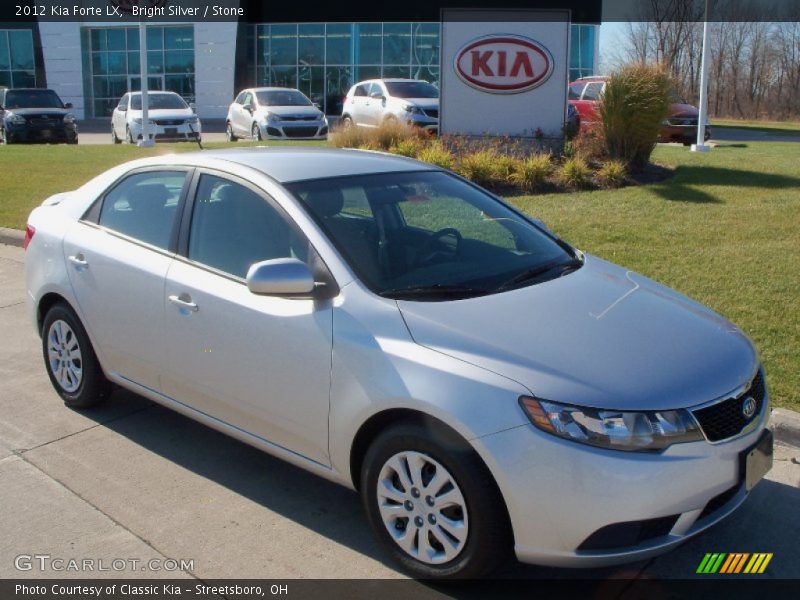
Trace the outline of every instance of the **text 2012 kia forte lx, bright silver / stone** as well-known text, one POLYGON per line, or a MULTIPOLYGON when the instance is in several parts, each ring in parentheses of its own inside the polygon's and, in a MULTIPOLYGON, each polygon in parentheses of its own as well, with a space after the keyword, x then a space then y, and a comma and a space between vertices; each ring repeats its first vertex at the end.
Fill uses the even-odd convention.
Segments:
POLYGON ((449 172, 409 159, 366 151, 262 148, 199 152, 139 160, 114 168, 74 191, 52 196, 31 213, 27 231, 27 289, 50 380, 69 407, 86 408, 105 398, 115 383, 310 471, 360 491, 371 525, 384 548, 415 576, 474 577, 490 571, 513 548, 519 560, 546 565, 595 566, 642 559, 666 551, 725 517, 740 505, 771 464, 772 436, 765 428, 768 406, 766 382, 752 343, 735 326, 703 306, 651 280, 576 249, 486 191, 449 172))

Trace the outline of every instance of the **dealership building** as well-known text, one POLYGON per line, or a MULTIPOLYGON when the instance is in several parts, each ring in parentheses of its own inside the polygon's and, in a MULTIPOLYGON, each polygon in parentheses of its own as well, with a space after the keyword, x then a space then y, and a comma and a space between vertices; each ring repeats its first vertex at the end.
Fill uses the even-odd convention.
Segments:
MULTIPOLYGON (((200 117, 223 118, 238 89, 253 86, 297 87, 331 115, 340 115, 343 97, 354 82, 377 77, 412 77, 438 84, 440 77, 441 8, 481 6, 486 2, 467 1, 428 3, 418 0, 375 7, 369 15, 360 7, 347 9, 345 5, 283 7, 254 0, 241 0, 244 16, 237 21, 173 22, 147 21, 147 73, 149 90, 172 90, 195 104, 200 117)), ((136 22, 68 21, 39 21, 28 24, 0 24, 0 87, 48 87, 57 91, 64 101, 72 103, 79 118, 108 117, 122 94, 141 87, 139 30, 136 22)), ((568 71, 570 79, 596 73, 600 2, 511 1, 506 0, 503 8, 572 8, 568 71)))

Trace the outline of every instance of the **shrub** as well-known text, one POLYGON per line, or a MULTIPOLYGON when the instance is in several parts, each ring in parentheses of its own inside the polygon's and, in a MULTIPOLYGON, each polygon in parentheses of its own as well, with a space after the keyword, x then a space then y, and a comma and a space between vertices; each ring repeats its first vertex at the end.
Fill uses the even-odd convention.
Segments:
POLYGON ((494 172, 493 176, 495 180, 509 183, 513 183, 513 175, 518 170, 519 165, 522 161, 520 159, 504 154, 496 155, 494 166, 494 172))
POLYGON ((494 183, 501 178, 497 168, 498 154, 492 150, 480 150, 463 155, 460 161, 457 170, 462 176, 480 185, 485 185, 494 183))
POLYGON ((597 177, 600 182, 607 187, 616 188, 621 186, 625 183, 627 176, 627 171, 626 166, 623 162, 616 160, 612 160, 603 164, 597 172, 597 177))
POLYGON ((388 150, 392 153, 408 157, 415 158, 423 149, 424 143, 414 138, 404 139, 399 141, 388 150))
POLYGON ((415 140, 421 144, 431 137, 427 132, 419 128, 410 126, 394 121, 386 121, 376 128, 365 128, 352 126, 347 128, 338 128, 332 136, 331 142, 335 147, 344 148, 366 148, 387 151, 404 141, 415 140))
POLYGON ((662 122, 668 114, 672 86, 666 71, 661 67, 643 64, 633 64, 622 68, 611 76, 606 84, 599 109, 606 146, 610 157, 624 161, 626 164, 638 167, 644 166, 648 162, 657 140, 662 122))
POLYGON ((455 158, 451 151, 446 148, 441 142, 435 141, 423 147, 416 156, 418 160, 430 163, 438 167, 452 170, 455 163, 455 158))
POLYGON ((600 124, 593 124, 585 127, 571 142, 571 156, 577 156, 588 162, 600 161, 608 158, 608 151, 603 128, 600 124))
POLYGON ((550 154, 534 154, 520 161, 516 164, 515 169, 511 176, 511 181, 524 189, 529 191, 543 184, 546 180, 552 169, 552 164, 550 154))
POLYGON ((330 143, 337 148, 360 148, 366 141, 369 133, 366 129, 353 126, 344 128, 344 127, 337 128, 330 137, 330 143))
POLYGON ((586 186, 589 180, 590 170, 585 161, 578 157, 574 157, 566 159, 561 168, 560 177, 564 184, 574 188, 578 188, 586 186))

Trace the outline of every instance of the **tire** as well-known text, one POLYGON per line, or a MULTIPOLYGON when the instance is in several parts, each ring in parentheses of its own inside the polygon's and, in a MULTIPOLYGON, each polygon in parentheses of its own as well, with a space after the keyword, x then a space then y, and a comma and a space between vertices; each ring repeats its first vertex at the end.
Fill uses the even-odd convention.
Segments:
POLYGON ((0 145, 6 144, 7 143, 5 129, 0 128, 0 145))
POLYGON ((72 138, 68 138, 66 143, 69 145, 76 145, 79 143, 79 139, 78 136, 76 136, 72 138))
POLYGON ((42 347, 46 370, 53 386, 66 405, 72 408, 89 408, 102 402, 110 395, 111 385, 104 375, 85 330, 77 316, 67 304, 59 303, 50 308, 44 319, 42 329, 42 347), (63 368, 66 362, 67 369, 63 368))
POLYGON ((111 132, 111 136, 113 144, 120 144, 123 142, 122 141, 116 134, 114 127, 112 126, 111 132))
POLYGON ((130 130, 126 125, 126 139, 129 144, 134 145, 136 144, 136 141, 134 140, 130 130))
POLYGON ((431 428, 412 423, 397 425, 381 433, 366 452, 361 474, 361 494, 371 527, 384 549, 413 577, 429 579, 466 579, 480 577, 488 573, 504 560, 511 549, 513 537, 503 499, 488 469, 470 446, 454 432, 437 427, 435 437, 431 435, 431 428), (409 473, 399 474, 406 464, 419 476, 409 480, 409 473), (428 546, 427 551, 420 535, 424 534, 428 546), (379 484, 381 490, 392 490, 379 495, 379 484), (446 529, 459 535, 447 535, 446 529), (413 465, 426 465, 419 470, 413 465), (410 550, 400 547, 405 542, 410 550), (414 487, 421 481, 422 488, 414 487))
POLYGON ((343 116, 341 120, 343 129, 348 129, 352 127, 353 127, 353 122, 350 116, 343 116))
POLYGON ((238 141, 238 137, 234 134, 231 123, 229 121, 226 125, 226 140, 229 142, 234 142, 238 141))
POLYGON ((252 136, 255 141, 263 141, 263 140, 260 128, 257 123, 253 123, 251 131, 252 132, 252 136))

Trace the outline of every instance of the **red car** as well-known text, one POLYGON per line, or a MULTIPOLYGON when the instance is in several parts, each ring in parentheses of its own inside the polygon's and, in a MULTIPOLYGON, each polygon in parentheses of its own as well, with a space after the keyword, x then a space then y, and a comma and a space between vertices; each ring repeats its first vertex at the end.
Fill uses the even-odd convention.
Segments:
MULTIPOLYGON (((668 117, 664 120, 658 142, 677 142, 689 145, 696 142, 699 112, 697 108, 676 98, 676 102, 671 103, 668 117)), ((581 126, 585 127, 599 120, 597 109, 598 102, 603 92, 608 76, 593 76, 580 78, 569 84, 568 100, 578 111, 580 118, 581 126)), ((706 126, 703 140, 708 140, 710 136, 710 129, 706 126)))

